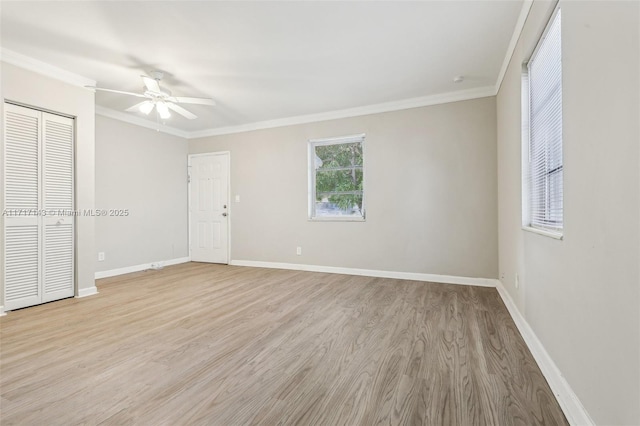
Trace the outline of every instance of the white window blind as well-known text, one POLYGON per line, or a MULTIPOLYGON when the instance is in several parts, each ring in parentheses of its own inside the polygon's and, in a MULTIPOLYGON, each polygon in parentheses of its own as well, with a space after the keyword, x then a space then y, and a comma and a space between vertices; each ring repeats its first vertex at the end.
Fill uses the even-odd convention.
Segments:
POLYGON ((563 227, 563 164, 562 129, 562 62, 561 39, 561 13, 558 9, 528 64, 529 106, 529 210, 529 225, 534 228, 539 228, 560 233, 563 227))

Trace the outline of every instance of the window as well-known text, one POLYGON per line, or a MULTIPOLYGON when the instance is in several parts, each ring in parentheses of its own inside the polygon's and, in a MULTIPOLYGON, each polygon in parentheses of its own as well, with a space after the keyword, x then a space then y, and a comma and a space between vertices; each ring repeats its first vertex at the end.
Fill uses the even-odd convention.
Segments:
POLYGON ((309 218, 313 220, 364 220, 364 160, 363 156, 364 134, 358 135, 327 139, 309 140, 309 218))
POLYGON ((528 199, 524 200, 524 225, 535 230, 540 230, 552 236, 561 236, 563 227, 563 154, 562 131, 562 62, 561 39, 561 14, 559 8, 550 21, 527 66, 523 78, 525 99, 527 103, 523 106, 524 134, 527 145, 523 152, 527 157, 525 164, 525 195, 528 199))

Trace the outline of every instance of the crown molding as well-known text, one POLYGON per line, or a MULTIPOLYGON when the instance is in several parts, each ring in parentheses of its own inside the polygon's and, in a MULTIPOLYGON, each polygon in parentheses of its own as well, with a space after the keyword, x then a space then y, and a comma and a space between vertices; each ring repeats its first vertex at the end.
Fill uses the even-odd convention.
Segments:
POLYGON ((251 123, 234 126, 229 126, 190 132, 188 138, 190 139, 229 134, 309 123, 367 115, 449 103, 486 97, 495 96, 495 86, 486 86, 477 88, 401 100, 359 107, 285 118, 251 123))
POLYGON ((18 53, 5 48, 0 48, 0 61, 47 76, 48 77, 76 86, 84 87, 85 86, 96 86, 96 81, 68 71, 30 57, 18 53))
POLYGON ((191 136, 189 132, 172 127, 156 123, 127 113, 96 105, 95 108, 95 113, 99 115, 128 123, 149 129, 158 131, 186 139, 187 139, 191 136))
MULTIPOLYGON (((427 96, 413 98, 333 111, 250 123, 234 126, 228 126, 191 132, 153 122, 130 114, 96 105, 95 110, 96 114, 187 139, 191 139, 287 126, 390 112, 480 98, 496 95, 498 84, 494 86, 487 86, 427 96)), ((96 86, 96 81, 79 75, 5 48, 0 48, 0 61, 10 64, 80 87, 96 86)), ((526 17, 526 13, 521 12, 518 24, 510 45, 511 52, 506 56, 510 58, 513 51, 511 45, 515 46, 526 17)), ((525 0, 526 5, 533 0, 525 0)), ((508 58, 505 61, 508 66, 508 58)))
POLYGON ((309 123, 367 115, 415 108, 468 100, 492 96, 496 94, 494 86, 476 88, 434 95, 414 98, 340 110, 251 123, 234 126, 227 126, 190 132, 164 125, 158 125, 153 122, 130 114, 96 105, 96 114, 159 131, 187 139, 191 139, 252 131, 309 123))
MULTIPOLYGON (((84 88, 87 86, 96 86, 96 81, 65 70, 41 61, 5 48, 0 48, 0 61, 70 84, 84 88)), ((163 125, 158 126, 156 123, 126 113, 96 105, 95 112, 100 115, 154 130, 158 130, 172 135, 187 139, 189 136, 189 132, 163 125)), ((89 87, 85 89, 95 91, 89 87)))
POLYGON ((495 85, 495 92, 496 96, 500 88, 503 80, 523 30, 530 11, 533 4, 533 0, 524 0, 522 6, 520 13, 518 18, 509 44, 495 85))
MULTIPOLYGON (((309 123, 376 114, 482 98, 496 95, 531 6, 532 0, 524 0, 523 6, 497 82, 495 86, 487 86, 439 94, 382 103, 365 106, 332 111, 250 123, 239 125, 214 128, 191 132, 168 126, 163 125, 119 111, 96 105, 95 110, 96 114, 187 139, 191 139, 259 130, 309 123)), ((77 86, 83 87, 96 85, 96 81, 18 53, 5 48, 0 48, 0 61, 10 64, 77 86)))

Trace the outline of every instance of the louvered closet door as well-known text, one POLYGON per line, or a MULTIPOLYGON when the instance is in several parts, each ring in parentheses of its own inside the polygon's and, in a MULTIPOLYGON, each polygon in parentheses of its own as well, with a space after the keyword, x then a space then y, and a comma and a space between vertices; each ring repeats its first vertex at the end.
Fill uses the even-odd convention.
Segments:
POLYGON ((39 146, 41 122, 41 112, 8 104, 5 104, 5 220, 5 309, 9 310, 41 303, 42 293, 40 282, 41 238, 38 212, 40 205, 40 153, 39 146))
POLYGON ((74 154, 73 149, 74 133, 74 123, 72 119, 51 114, 43 113, 42 126, 43 168, 42 205, 47 214, 43 219, 43 302, 74 296, 74 217, 71 213, 74 207, 73 166, 74 154))
POLYGON ((74 189, 73 185, 74 143, 74 123, 72 119, 9 104, 5 104, 5 230, 5 310, 11 310, 67 297, 74 296, 74 189))

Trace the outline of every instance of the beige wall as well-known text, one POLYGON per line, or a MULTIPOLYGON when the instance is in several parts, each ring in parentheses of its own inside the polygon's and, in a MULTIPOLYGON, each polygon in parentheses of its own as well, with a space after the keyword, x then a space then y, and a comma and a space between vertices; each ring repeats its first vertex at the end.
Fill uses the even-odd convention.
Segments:
POLYGON ((639 2, 562 1, 563 70, 564 198, 565 224, 564 240, 560 241, 521 230, 521 165, 520 76, 522 63, 528 58, 553 8, 550 2, 535 2, 497 98, 498 168, 500 271, 505 286, 578 397, 597 424, 640 424, 640 225, 639 123, 640 119, 639 2), (514 287, 515 273, 521 278, 519 290, 514 287))
POLYGON ((105 252, 105 261, 96 262, 97 272, 174 259, 189 256, 187 234, 187 165, 188 145, 185 139, 97 115, 96 120, 96 207, 102 209, 128 209, 131 215, 124 217, 96 217, 96 252, 105 252))
POLYGON ((240 195, 241 202, 231 202, 231 259, 289 263, 488 278, 497 278, 497 233, 495 97, 365 116, 190 140, 189 153, 231 151, 231 196, 240 195), (367 220, 363 223, 345 222, 308 222, 307 217, 307 144, 308 139, 351 135, 366 132, 365 151, 367 220), (302 256, 296 256, 296 246, 302 246, 302 256))
MULTIPOLYGON (((94 149, 95 145, 94 124, 95 112, 94 93, 86 89, 68 84, 6 63, 0 63, 2 96, 3 100, 8 100, 39 108, 76 116, 76 209, 94 209, 94 149)), ((78 217, 76 222, 77 282, 79 290, 94 287, 95 246, 94 235, 94 217, 78 217)), ((0 152, 4 152, 4 138, 1 139, 0 152)), ((0 193, 0 203, 4 203, 4 196, 0 193)), ((4 295, 4 289, 0 287, 0 294, 4 295)), ((4 242, 0 240, 0 247, 4 247, 4 242)), ((0 205, 0 210, 4 210, 4 206, 0 205)), ((0 286, 5 285, 1 281, 0 286)))

